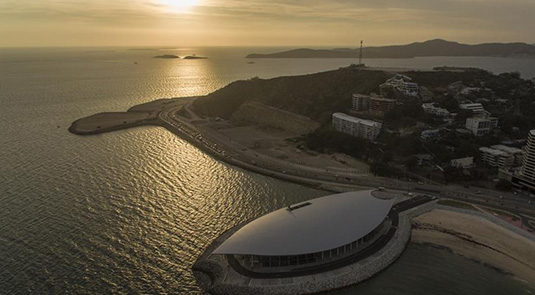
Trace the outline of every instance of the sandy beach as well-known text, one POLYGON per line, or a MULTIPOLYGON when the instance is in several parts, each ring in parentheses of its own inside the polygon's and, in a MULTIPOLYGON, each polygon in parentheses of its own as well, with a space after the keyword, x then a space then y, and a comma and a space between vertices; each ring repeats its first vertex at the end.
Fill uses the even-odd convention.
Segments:
POLYGON ((455 253, 480 262, 514 276, 520 280, 535 288, 535 242, 517 234, 501 226, 481 217, 450 211, 436 209, 413 219, 413 225, 412 242, 426 244, 431 244, 449 248, 455 253))

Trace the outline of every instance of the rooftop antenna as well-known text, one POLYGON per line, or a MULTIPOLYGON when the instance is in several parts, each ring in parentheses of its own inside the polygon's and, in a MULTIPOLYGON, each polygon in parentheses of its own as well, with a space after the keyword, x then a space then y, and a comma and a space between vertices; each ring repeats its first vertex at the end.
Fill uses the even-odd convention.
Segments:
POLYGON ((363 40, 361 40, 360 43, 359 59, 359 65, 362 65, 362 54, 363 44, 363 40))

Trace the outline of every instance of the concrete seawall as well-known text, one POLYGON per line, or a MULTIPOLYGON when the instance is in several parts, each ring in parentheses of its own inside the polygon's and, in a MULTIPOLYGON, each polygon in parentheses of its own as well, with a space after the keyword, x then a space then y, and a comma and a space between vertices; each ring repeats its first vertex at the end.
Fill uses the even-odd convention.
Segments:
POLYGON ((399 258, 410 240, 412 227, 410 219, 435 208, 435 201, 406 211, 399 214, 399 222, 395 234, 385 246, 373 254, 363 259, 339 268, 320 273, 296 277, 284 278, 250 278, 236 272, 228 263, 224 256, 210 254, 214 249, 241 226, 240 225, 228 231, 213 242, 193 267, 194 273, 201 287, 210 293, 216 295, 276 294, 283 295, 313 294, 347 287, 365 281, 385 269, 399 258))

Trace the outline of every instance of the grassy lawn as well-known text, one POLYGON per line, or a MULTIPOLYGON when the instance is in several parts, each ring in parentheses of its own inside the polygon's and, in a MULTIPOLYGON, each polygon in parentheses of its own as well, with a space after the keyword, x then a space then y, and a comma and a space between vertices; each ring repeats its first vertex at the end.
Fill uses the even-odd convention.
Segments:
POLYGON ((445 199, 443 199, 438 201, 438 204, 453 207, 463 209, 474 210, 475 208, 470 204, 453 200, 445 199))

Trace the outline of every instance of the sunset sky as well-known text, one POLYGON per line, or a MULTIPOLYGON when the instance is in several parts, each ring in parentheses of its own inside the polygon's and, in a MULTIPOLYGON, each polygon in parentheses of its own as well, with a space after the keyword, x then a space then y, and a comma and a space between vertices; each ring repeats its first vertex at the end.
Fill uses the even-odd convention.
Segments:
POLYGON ((357 40, 364 39, 368 45, 400 44, 439 38, 467 43, 498 42, 517 41, 535 43, 535 16, 535 0, 529 0, 319 0, 298 1, 294 0, 84 0, 0 0, 0 47, 33 46, 242 46, 334 46, 355 44, 357 40))

